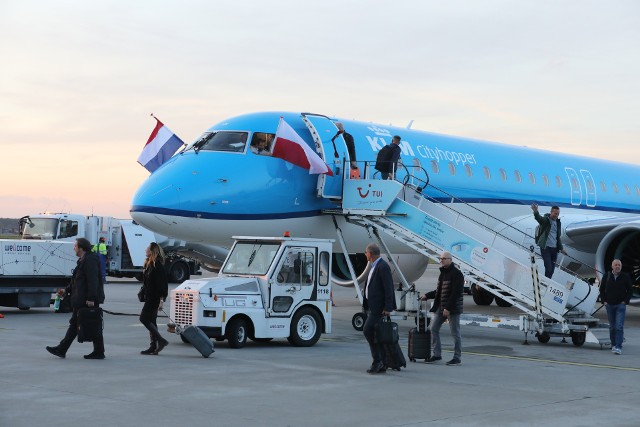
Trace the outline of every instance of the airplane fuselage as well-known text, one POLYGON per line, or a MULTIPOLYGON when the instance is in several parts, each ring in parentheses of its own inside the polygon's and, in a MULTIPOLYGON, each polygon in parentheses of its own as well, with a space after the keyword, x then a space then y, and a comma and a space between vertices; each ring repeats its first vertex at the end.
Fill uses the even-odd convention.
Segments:
MULTIPOLYGON (((535 202, 545 214, 552 205, 560 206, 563 227, 574 234, 563 234, 563 240, 579 268, 593 272, 593 267, 608 268, 611 258, 621 253, 620 244, 631 251, 629 238, 610 236, 615 247, 598 249, 601 240, 619 226, 630 223, 632 235, 640 216, 640 168, 634 165, 572 155, 355 121, 326 118, 343 123, 346 131, 354 137, 357 162, 375 161, 376 153, 397 134, 401 137, 401 162, 407 169, 398 169, 398 176, 412 172, 445 193, 427 190, 427 194, 444 202, 456 202, 463 211, 474 212, 477 207, 488 214, 487 225, 510 233, 505 223, 530 234, 535 226, 530 205, 535 202), (604 224, 608 222, 592 233, 582 232, 593 224, 604 224), (599 262, 594 257, 599 249, 605 254, 599 262)), ((318 196, 318 175, 310 175, 308 171, 278 158, 254 154, 250 149, 250 141, 259 133, 274 135, 281 116, 312 147, 317 146, 299 113, 266 112, 238 116, 214 125, 200 138, 159 168, 142 184, 132 200, 131 215, 136 221, 157 232, 187 240, 229 246, 232 235, 279 235, 286 230, 299 237, 335 238, 335 231, 331 218, 321 212, 338 206, 331 198, 318 196), (202 144, 212 134, 221 142, 202 144)), ((349 251, 362 252, 370 237, 362 228, 342 224, 349 251)), ((335 147, 339 157, 325 147, 321 154, 339 179, 348 153, 342 142, 335 147)), ((400 243, 389 242, 391 250, 400 253, 413 253, 400 243)), ((319 136, 326 142, 335 135, 327 130, 319 136)))

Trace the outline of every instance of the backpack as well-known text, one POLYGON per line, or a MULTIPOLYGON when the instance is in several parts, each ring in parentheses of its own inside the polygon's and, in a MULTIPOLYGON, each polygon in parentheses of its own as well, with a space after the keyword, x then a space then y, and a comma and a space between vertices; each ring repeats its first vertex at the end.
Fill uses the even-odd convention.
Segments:
POLYGON ((386 173, 391 172, 392 168, 391 161, 393 154, 393 149, 392 144, 388 144, 381 148, 376 157, 375 169, 381 172, 386 173))
POLYGON ((537 244, 542 234, 542 230, 540 225, 538 224, 535 229, 534 240, 537 244))

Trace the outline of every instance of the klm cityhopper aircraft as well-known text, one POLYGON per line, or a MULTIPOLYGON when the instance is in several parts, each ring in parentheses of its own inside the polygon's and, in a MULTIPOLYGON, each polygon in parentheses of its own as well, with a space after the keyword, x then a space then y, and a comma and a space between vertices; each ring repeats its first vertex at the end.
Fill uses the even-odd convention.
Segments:
MULTIPOLYGON (((347 132, 353 136, 359 170, 374 177, 373 163, 379 150, 398 134, 401 138, 401 163, 395 179, 418 178, 430 184, 423 189, 425 197, 436 198, 470 217, 481 217, 486 226, 526 245, 532 244, 535 225, 531 204, 537 203, 543 215, 554 205, 561 207, 562 240, 568 255, 559 259, 565 267, 588 277, 610 269, 611 261, 618 257, 637 284, 640 280, 640 168, 634 165, 419 131, 384 125, 360 122, 307 113, 261 112, 231 118, 215 125, 160 167, 139 188, 132 200, 131 215, 139 223, 155 232, 190 241, 229 246, 233 235, 281 235, 285 230, 298 237, 337 238, 332 216, 322 212, 340 207, 344 168, 349 168, 350 157, 343 135, 338 135, 337 122, 341 122, 347 132), (333 175, 310 175, 307 170, 270 155, 268 151, 281 117, 323 158, 333 171, 333 175)), ((365 268, 364 247, 372 240, 365 228, 350 224, 338 217, 353 263, 359 275, 365 268)), ((388 245, 409 282, 420 278, 428 260, 400 242, 388 241, 388 245)), ((334 261, 333 279, 339 284, 349 283, 344 258, 334 261)))

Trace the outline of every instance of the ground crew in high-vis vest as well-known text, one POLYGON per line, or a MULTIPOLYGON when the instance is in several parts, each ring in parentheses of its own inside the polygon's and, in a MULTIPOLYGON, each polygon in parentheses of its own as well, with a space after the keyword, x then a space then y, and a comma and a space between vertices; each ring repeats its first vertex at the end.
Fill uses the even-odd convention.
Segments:
POLYGON ((107 250, 107 246, 105 243, 105 238, 100 236, 99 243, 94 245, 91 252, 97 253, 99 257, 100 261, 102 277, 103 279, 103 283, 106 283, 106 270, 107 250))

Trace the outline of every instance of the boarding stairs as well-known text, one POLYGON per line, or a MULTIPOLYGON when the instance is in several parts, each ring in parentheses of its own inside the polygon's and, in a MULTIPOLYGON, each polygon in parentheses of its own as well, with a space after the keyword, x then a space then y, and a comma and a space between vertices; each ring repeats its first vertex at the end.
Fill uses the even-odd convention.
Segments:
MULTIPOLYGON (((528 247, 486 225, 480 218, 488 215, 479 211, 472 214, 455 208, 465 203, 454 203, 454 199, 428 183, 428 178, 423 180, 407 172, 402 180, 350 179, 345 174, 341 209, 327 210, 325 213, 344 217, 347 222, 364 227, 377 236, 380 231, 436 262, 443 251, 452 252, 455 264, 464 272, 465 279, 523 312, 518 321, 519 329, 526 333, 534 331, 540 342, 547 342, 550 336, 570 336, 575 346, 590 342, 603 345, 608 343, 608 331, 597 330, 598 319, 593 316, 598 290, 570 271, 557 268, 552 280, 537 273, 544 270, 541 258, 535 255, 533 246, 528 247)), ((489 319, 490 326, 500 327, 501 320, 489 319)), ((471 317, 470 323, 477 324, 477 317, 471 317)), ((410 286, 402 279, 405 287, 410 286)))

